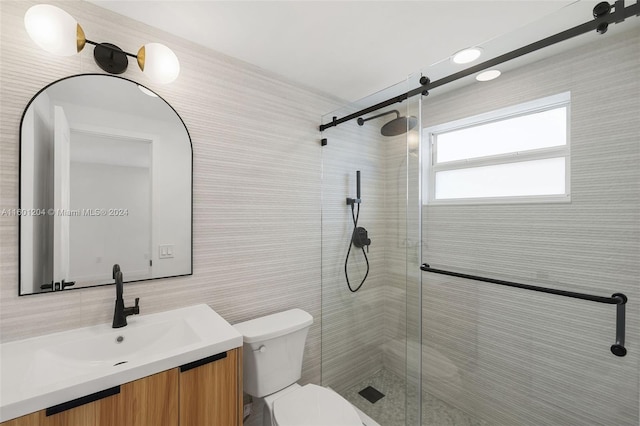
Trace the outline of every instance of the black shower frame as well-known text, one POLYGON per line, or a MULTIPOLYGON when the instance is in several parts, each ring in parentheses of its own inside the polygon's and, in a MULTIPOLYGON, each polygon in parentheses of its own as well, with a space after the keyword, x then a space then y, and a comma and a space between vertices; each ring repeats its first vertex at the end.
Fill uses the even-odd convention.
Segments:
MULTIPOLYGON (((321 132, 327 129, 386 107, 403 101, 417 95, 428 95, 428 91, 511 60, 591 31, 596 31, 601 34, 605 33, 609 24, 617 24, 633 16, 640 16, 640 1, 627 7, 624 6, 624 0, 616 0, 613 6, 606 2, 599 3, 593 10, 594 19, 556 34, 540 40, 461 71, 432 82, 428 77, 424 76, 420 79, 421 86, 397 96, 341 118, 334 116, 331 122, 318 126, 321 132)), ((324 138, 321 145, 326 145, 324 138)))

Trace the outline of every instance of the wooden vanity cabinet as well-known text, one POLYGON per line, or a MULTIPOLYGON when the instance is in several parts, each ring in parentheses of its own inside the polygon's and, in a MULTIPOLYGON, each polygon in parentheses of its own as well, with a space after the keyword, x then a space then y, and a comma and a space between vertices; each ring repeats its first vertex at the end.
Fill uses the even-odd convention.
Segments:
POLYGON ((210 425, 215 426, 242 425, 242 399, 241 356, 241 349, 235 349, 203 360, 180 367, 179 416, 181 426, 195 426, 210 425))
POLYGON ((47 410, 41 411, 40 426, 88 426, 92 425, 101 426, 147 426, 151 425, 164 426, 178 426, 178 384, 179 376, 176 368, 141 379, 121 385, 118 393, 54 414, 47 415, 47 410))
POLYGON ((241 374, 242 356, 242 349, 238 348, 207 358, 112 388, 77 400, 4 422, 0 426, 190 426, 242 426, 242 378, 241 374), (68 404, 77 406, 66 409, 68 404))
POLYGON ((18 418, 1 423, 1 426, 40 426, 40 412, 34 413, 19 417, 18 418))

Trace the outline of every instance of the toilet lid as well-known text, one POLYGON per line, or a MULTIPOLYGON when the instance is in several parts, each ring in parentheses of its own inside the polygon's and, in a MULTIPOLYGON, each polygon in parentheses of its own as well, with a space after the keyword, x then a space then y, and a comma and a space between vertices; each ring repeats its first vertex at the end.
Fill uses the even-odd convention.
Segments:
POLYGON ((308 384, 274 401, 274 418, 278 426, 362 426, 362 421, 353 406, 346 400, 332 390, 313 384, 308 384))

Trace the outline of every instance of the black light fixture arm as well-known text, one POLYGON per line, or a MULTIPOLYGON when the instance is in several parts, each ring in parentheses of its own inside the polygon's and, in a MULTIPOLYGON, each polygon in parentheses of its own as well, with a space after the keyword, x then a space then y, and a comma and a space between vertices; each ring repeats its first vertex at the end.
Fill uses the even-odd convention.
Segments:
POLYGON ((138 56, 134 54, 124 51, 118 47, 109 43, 100 43, 87 39, 86 38, 86 43, 94 46, 100 46, 112 51, 113 52, 121 53, 133 58, 138 58, 138 56))
POLYGON ((94 46, 94 50, 93 52, 96 63, 101 69, 109 73, 116 74, 122 74, 127 70, 129 62, 127 56, 140 60, 138 56, 124 51, 119 47, 113 44, 104 42, 100 43, 87 39, 86 43, 94 46))
POLYGON ((640 2, 624 7, 624 0, 616 0, 613 6, 605 2, 598 3, 593 11, 594 19, 564 31, 512 51, 443 78, 432 82, 426 76, 420 79, 421 86, 397 96, 341 118, 333 117, 332 122, 319 125, 319 130, 323 131, 327 129, 386 107, 403 101, 417 95, 427 95, 430 90, 479 72, 527 54, 594 30, 601 34, 605 33, 609 24, 619 23, 628 18, 635 16, 640 17, 640 2))

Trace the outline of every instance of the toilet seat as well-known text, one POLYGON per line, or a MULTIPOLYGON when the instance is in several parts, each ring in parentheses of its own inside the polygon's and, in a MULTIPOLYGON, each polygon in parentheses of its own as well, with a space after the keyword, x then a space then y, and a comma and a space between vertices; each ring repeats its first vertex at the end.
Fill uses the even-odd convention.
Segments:
POLYGON ((313 384, 307 384, 275 400, 273 408, 273 418, 278 426, 362 426, 362 422, 357 412, 349 402, 332 390, 313 384))

